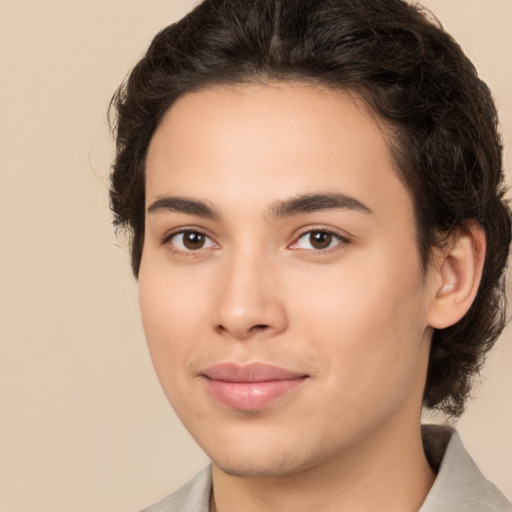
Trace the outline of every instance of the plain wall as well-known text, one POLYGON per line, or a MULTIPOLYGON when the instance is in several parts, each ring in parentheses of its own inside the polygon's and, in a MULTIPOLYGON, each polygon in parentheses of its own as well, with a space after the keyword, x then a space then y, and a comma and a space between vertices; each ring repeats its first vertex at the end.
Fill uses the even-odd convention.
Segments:
MULTIPOLYGON (((113 149, 106 122, 106 109, 112 93, 158 30, 181 16, 194 4, 189 0, 0 0, 0 501, 1 512, 132 512, 171 491, 207 462, 174 415, 163 396, 152 370, 139 320, 136 284, 130 274, 127 252, 113 236, 107 196, 108 171, 113 149)), ((506 167, 510 171, 512 160, 512 95, 511 90, 512 0, 424 0, 459 40, 493 90, 500 110, 506 150, 506 167)), ((464 441, 485 474, 512 497, 512 410, 512 335, 509 329, 494 350, 465 417, 458 424, 464 441)))

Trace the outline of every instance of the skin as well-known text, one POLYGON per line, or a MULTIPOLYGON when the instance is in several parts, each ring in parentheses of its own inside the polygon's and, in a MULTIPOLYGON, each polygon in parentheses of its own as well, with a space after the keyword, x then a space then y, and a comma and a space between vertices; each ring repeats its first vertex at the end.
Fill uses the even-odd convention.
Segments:
MULTIPOLYGON (((210 509, 225 512, 239 510, 314 511, 418 510, 435 478, 424 456, 420 434, 420 415, 432 329, 454 321, 454 315, 440 314, 443 295, 460 291, 458 265, 439 265, 439 270, 423 273, 416 245, 412 200, 394 168, 384 130, 360 100, 343 93, 297 83, 274 83, 263 85, 219 86, 184 95, 167 112, 149 144, 146 171, 146 234, 139 278, 140 306, 150 354, 164 392, 187 429, 213 461, 214 499, 210 509), (209 393, 202 373, 207 368, 226 361, 243 365, 259 361, 307 375, 300 385, 259 410, 242 411, 221 403, 209 393), (311 211, 286 211, 282 204, 303 196, 336 193, 351 198, 364 206, 329 207, 311 211), (332 233, 326 248, 315 248, 309 235, 312 231, 332 233), (208 216, 194 203, 176 206, 169 196, 203 203, 214 215, 208 216), (184 246, 184 230, 204 236, 202 244, 184 246)), ((467 307, 460 299, 459 310, 467 307)))

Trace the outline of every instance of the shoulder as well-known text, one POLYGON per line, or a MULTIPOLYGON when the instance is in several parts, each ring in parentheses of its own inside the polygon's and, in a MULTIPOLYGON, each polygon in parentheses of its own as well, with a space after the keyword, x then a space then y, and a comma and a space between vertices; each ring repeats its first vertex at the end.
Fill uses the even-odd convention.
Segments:
POLYGON ((483 475, 465 449, 461 440, 456 431, 448 427, 433 425, 425 425, 422 429, 422 433, 425 452, 431 465, 437 472, 436 480, 423 505, 419 512, 512 512, 512 505, 504 495, 490 482, 483 475))
POLYGON ((199 472, 196 476, 174 492, 160 501, 140 511, 141 512, 182 512, 185 510, 188 512, 208 512, 212 485, 211 474, 211 467, 209 466, 199 472))

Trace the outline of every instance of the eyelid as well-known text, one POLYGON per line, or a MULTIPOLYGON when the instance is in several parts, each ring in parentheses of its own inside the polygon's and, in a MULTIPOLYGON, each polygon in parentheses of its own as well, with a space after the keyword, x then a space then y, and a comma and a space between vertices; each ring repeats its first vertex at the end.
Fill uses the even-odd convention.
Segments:
POLYGON ((168 246, 173 252, 182 254, 187 255, 193 255, 203 250, 208 250, 214 248, 218 248, 219 244, 215 240, 204 228, 200 228, 196 226, 181 226, 168 231, 165 233, 161 240, 161 245, 168 246), (190 232, 201 234, 213 243, 214 247, 206 247, 193 250, 180 249, 170 243, 172 239, 178 235, 182 234, 190 232))
MULTIPOLYGON (((340 246, 345 246, 351 243, 351 237, 347 233, 331 227, 319 226, 308 226, 300 229, 298 233, 294 235, 293 240, 286 248, 296 250, 301 250, 312 253, 326 254, 340 249, 340 246), (299 240, 312 232, 319 232, 328 234, 338 239, 338 243, 331 247, 324 249, 304 249, 297 246, 299 240)), ((189 226, 181 226, 168 231, 164 234, 161 240, 161 245, 168 245, 173 252, 189 255, 193 255, 205 249, 220 248, 220 244, 215 239, 206 229, 191 225, 189 226), (173 237, 189 232, 196 232, 206 237, 214 245, 208 247, 192 250, 181 249, 169 243, 173 237)))
POLYGON ((339 250, 341 246, 345 246, 351 243, 351 238, 345 233, 340 232, 340 231, 330 227, 318 226, 309 226, 306 228, 302 228, 298 234, 294 236, 292 243, 288 245, 288 248, 294 250, 300 250, 312 253, 325 254, 339 250), (325 233, 337 238, 340 241, 332 247, 324 249, 304 249, 296 246, 300 239, 313 232, 318 232, 325 233))

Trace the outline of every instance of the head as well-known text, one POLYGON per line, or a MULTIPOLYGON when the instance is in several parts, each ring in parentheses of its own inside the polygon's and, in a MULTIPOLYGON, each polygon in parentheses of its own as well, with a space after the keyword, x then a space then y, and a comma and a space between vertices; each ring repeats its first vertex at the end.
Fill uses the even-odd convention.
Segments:
MULTIPOLYGON (((455 41, 428 14, 400 0, 298 0, 206 0, 179 22, 166 28, 155 37, 147 52, 114 97, 117 151, 112 174, 111 201, 116 225, 130 232, 132 270, 138 278, 147 239, 147 165, 158 168, 157 157, 151 157, 152 147, 165 152, 164 134, 179 140, 180 130, 172 123, 185 122, 188 116, 201 123, 200 111, 215 115, 208 104, 236 104, 241 111, 240 124, 251 115, 246 103, 253 93, 261 104, 282 105, 285 97, 308 102, 316 112, 331 111, 319 98, 346 105, 339 120, 359 127, 368 136, 379 132, 392 170, 410 200, 410 221, 421 286, 428 282, 438 259, 460 235, 480 232, 485 240, 485 257, 479 286, 465 312, 452 325, 433 326, 429 334, 429 350, 422 404, 456 416, 461 415, 474 376, 505 324, 503 277, 510 239, 510 212, 503 198, 503 175, 496 113, 490 92, 455 41)), ((393 361, 387 361, 389 372, 393 372, 393 361)), ((323 190, 332 183, 319 183, 323 190)), ((404 195, 403 213, 408 211, 404 195)), ((293 117, 295 111, 282 111, 293 117)))

